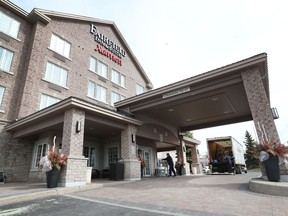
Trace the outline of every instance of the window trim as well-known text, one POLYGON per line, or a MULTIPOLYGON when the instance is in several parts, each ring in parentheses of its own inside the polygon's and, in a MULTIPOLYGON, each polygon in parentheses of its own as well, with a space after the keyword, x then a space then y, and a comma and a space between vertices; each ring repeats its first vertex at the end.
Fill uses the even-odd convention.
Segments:
POLYGON ((88 97, 100 102, 107 104, 108 98, 107 99, 108 93, 108 88, 104 87, 101 85, 100 85, 97 83, 91 80, 88 80, 88 82, 87 97, 88 97), (100 100, 97 96, 98 92, 97 94, 97 87, 98 87, 102 88, 106 90, 105 101, 100 100), (94 85, 93 88, 93 96, 90 95, 89 92, 90 83, 94 85))
POLYGON ((118 102, 122 100, 126 99, 126 97, 117 92, 112 90, 111 93, 111 98, 110 102, 111 106, 114 106, 114 103, 118 102), (117 94, 119 96, 119 100, 113 102, 112 97, 113 99, 113 94, 117 94))
MULTIPOLYGON (((107 162, 109 166, 110 161, 109 154, 109 150, 112 149, 116 149, 117 150, 117 154, 115 159, 117 160, 119 157, 119 147, 117 146, 108 146, 107 149, 107 162)), ((114 162, 116 161, 112 161, 110 162, 114 162)), ((111 161, 113 159, 112 157, 111 161)))
POLYGON ((121 87, 126 89, 127 84, 127 80, 125 75, 118 71, 114 69, 112 69, 111 72, 111 82, 121 87), (113 74, 116 73, 119 75, 118 78, 118 83, 113 80, 113 74), (124 80, 125 82, 123 86, 122 84, 122 80, 123 76, 125 78, 124 80))
POLYGON ((137 95, 141 94, 145 92, 145 87, 142 85, 138 83, 136 83, 136 95, 137 95), (138 87, 142 87, 143 88, 143 92, 138 93, 138 87))
MULTIPOLYGON (((70 55, 71 57, 71 50, 72 44, 62 37, 61 37, 58 35, 52 32, 51 35, 50 43, 48 49, 66 58, 66 59, 71 60, 70 55), (62 53, 58 52, 57 50, 52 47, 52 40, 53 34, 57 39, 61 40, 66 43, 70 45, 69 50, 69 55, 67 56, 65 56, 65 51, 62 53)), ((56 43, 55 46, 57 46, 56 44, 58 43, 56 43)))
POLYGON ((20 41, 18 37, 19 35, 21 24, 21 22, 17 20, 11 16, 10 16, 2 11, 0 11, 0 16, 3 15, 11 19, 12 21, 12 22, 8 24, 10 25, 9 32, 5 32, 1 30, 0 31, 1 32, 6 35, 8 35, 8 36, 17 40, 20 41), (10 34, 11 30, 11 27, 13 22, 16 22, 13 24, 18 24, 17 29, 17 33, 16 35, 10 34))
POLYGON ((41 158, 42 157, 47 155, 48 154, 48 150, 49 146, 48 142, 43 140, 41 140, 36 143, 35 143, 34 147, 33 156, 31 167, 32 170, 37 170, 38 168, 38 164, 41 158), (41 153, 39 154, 41 154, 39 158, 38 157, 38 152, 39 146, 42 146, 41 153), (44 145, 46 145, 46 149, 43 148, 44 145), (45 149, 45 153, 44 151, 45 149))
POLYGON ((59 102, 60 101, 62 100, 58 98, 44 93, 41 93, 40 101, 39 106, 39 110, 41 110, 53 105, 59 102), (45 107, 41 108, 41 105, 43 96, 45 96, 49 98, 57 99, 58 101, 54 103, 47 105, 49 106, 46 105, 45 107))
MULTIPOLYGON (((47 61, 46 68, 43 80, 47 81, 47 82, 55 84, 64 88, 68 89, 67 85, 68 81, 68 78, 69 70, 50 61, 47 61), (46 78, 47 72, 48 64, 51 64, 53 69, 55 67, 61 68, 60 69, 60 79, 61 81, 62 71, 63 70, 67 72, 66 77, 66 81, 65 86, 60 83, 62 82, 58 83, 52 81, 54 80, 50 80, 46 78)), ((53 78, 53 74, 56 72, 53 70, 49 73, 54 73, 51 75, 53 78)))
POLYGON ((2 109, 1 108, 3 107, 4 95, 5 95, 6 87, 0 85, 0 89, 2 89, 2 96, 0 93, 0 112, 2 109))
POLYGON ((2 63, 2 61, 4 58, 3 56, 5 56, 5 58, 5 60, 7 56, 6 55, 2 55, 0 57, 0 70, 6 73, 13 74, 11 71, 11 68, 14 56, 14 52, 2 46, 0 46, 0 48, 4 49, 3 50, 3 53, 7 54, 5 53, 9 52, 7 53, 11 53, 11 55, 12 55, 9 63, 9 67, 7 71, 5 68, 1 68, 1 66, 4 61, 2 63))

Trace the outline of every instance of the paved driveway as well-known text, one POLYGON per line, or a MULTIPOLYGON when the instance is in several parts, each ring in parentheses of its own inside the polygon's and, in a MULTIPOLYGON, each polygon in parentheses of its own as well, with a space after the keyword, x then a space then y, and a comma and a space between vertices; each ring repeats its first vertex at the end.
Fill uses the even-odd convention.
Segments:
POLYGON ((248 186, 249 180, 254 177, 258 177, 261 173, 247 173, 249 174, 235 175, 210 175, 165 177, 145 179, 141 181, 117 185, 78 192, 67 195, 74 198, 106 204, 134 208, 145 209, 149 211, 153 211, 166 212, 173 215, 173 212, 181 215, 191 215, 189 212, 199 212, 193 215, 210 215, 210 213, 221 215, 257 215, 261 216, 282 215, 288 216, 288 197, 284 197, 260 194, 249 191, 248 186))

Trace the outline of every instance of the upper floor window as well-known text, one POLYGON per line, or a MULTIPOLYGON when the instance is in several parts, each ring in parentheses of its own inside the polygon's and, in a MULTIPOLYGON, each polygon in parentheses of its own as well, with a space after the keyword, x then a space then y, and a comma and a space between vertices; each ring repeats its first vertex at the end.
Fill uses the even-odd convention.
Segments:
POLYGON ((144 87, 141 85, 137 83, 136 86, 136 95, 138 95, 142 93, 144 93, 144 87))
POLYGON ((114 102, 115 103, 121 100, 124 100, 126 97, 117 93, 112 91, 111 98, 111 105, 114 106, 114 102))
POLYGON ((16 20, 0 11, 0 31, 15 38, 17 38, 19 31, 20 26, 20 22, 16 21, 16 20))
POLYGON ((47 95, 43 94, 41 95, 40 110, 45 108, 56 103, 60 101, 60 99, 47 95))
POLYGON ((88 96, 100 101, 105 102, 103 103, 107 103, 107 90, 106 88, 96 84, 95 82, 91 81, 89 81, 88 86, 88 96))
POLYGON ((10 69, 13 56, 13 52, 10 51, 2 47, 0 47, 0 69, 4 71, 9 71, 10 69))
POLYGON ((0 86, 0 108, 2 103, 4 96, 5 88, 6 87, 0 86))
POLYGON ((117 71, 113 69, 112 70, 112 75, 111 73, 112 79, 111 77, 112 82, 113 82, 123 87, 126 87, 126 77, 122 74, 121 74, 117 71))
POLYGON ((47 80, 48 81, 64 87, 68 86, 67 85, 67 77, 68 71, 65 69, 59 66, 52 63, 48 62, 46 67, 45 80, 47 80))
POLYGON ((90 57, 90 63, 89 70, 90 70, 107 79, 108 70, 108 66, 100 61, 93 57, 90 57))
POLYGON ((70 50, 71 44, 65 40, 58 36, 54 34, 52 34, 50 46, 50 50, 51 49, 56 52, 67 58, 69 58, 70 54, 70 50))

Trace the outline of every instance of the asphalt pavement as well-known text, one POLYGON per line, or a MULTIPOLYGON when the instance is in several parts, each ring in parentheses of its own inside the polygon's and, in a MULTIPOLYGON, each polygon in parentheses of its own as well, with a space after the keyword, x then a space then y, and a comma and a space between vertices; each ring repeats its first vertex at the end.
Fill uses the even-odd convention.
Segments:
POLYGON ((265 216, 267 215, 288 216, 288 197, 256 193, 249 190, 249 184, 250 180, 258 177, 261 173, 253 172, 247 174, 235 175, 198 175, 170 177, 165 177, 145 178, 140 181, 98 181, 94 181, 90 184, 82 187, 64 188, 59 188, 51 189, 45 188, 45 184, 20 186, 16 187, 8 187, 9 184, 0 185, 0 216, 2 209, 7 209, 11 205, 25 205, 25 201, 33 202, 33 199, 37 201, 51 197, 61 197, 67 199, 78 200, 79 202, 92 203, 120 209, 126 209, 133 210, 135 214, 121 214, 124 215, 137 215, 136 211, 152 213, 150 215, 197 215, 201 216, 224 215, 253 215, 265 216))

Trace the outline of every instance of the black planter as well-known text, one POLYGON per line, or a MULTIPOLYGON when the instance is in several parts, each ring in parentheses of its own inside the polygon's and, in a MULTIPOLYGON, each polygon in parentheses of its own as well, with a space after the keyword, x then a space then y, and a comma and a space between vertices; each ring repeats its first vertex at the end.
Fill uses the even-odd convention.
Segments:
POLYGON ((54 188, 58 186, 59 179, 60 175, 60 170, 56 169, 57 168, 52 168, 52 170, 47 172, 46 172, 47 188, 54 188))
POLYGON ((278 182, 280 181, 280 175, 279 160, 278 156, 269 155, 269 158, 265 161, 263 162, 266 170, 267 177, 269 181, 278 182))

